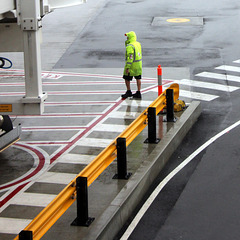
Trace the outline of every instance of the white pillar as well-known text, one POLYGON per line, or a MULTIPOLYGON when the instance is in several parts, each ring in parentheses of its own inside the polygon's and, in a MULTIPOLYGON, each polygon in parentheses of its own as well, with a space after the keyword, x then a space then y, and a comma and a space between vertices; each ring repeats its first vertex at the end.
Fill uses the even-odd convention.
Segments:
POLYGON ((40 29, 41 27, 40 4, 40 0, 18 0, 17 6, 18 8, 18 22, 21 26, 23 33, 24 60, 25 78, 25 90, 26 94, 22 101, 25 105, 25 114, 40 114, 44 111, 44 107, 43 103, 47 96, 47 95, 42 92, 41 66, 41 54, 40 50, 41 38, 41 33, 40 29))
POLYGON ((39 36, 39 31, 24 31, 23 35, 24 51, 24 60, 25 78, 25 82, 26 98, 32 98, 37 97, 37 98, 42 95, 41 64, 41 58, 39 36))

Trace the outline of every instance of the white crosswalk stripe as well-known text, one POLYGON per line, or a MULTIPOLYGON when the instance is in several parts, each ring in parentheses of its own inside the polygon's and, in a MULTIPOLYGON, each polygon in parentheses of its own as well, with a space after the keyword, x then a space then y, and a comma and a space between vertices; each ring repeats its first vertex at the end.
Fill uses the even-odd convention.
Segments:
POLYGON ((96 146, 104 148, 108 146, 113 140, 114 139, 110 139, 94 138, 87 138, 79 140, 76 144, 77 146, 81 146, 96 147, 96 146))
POLYGON ((232 75, 228 75, 216 73, 207 72, 203 72, 195 75, 198 77, 211 78, 220 80, 237 82, 240 83, 240 77, 232 75))
POLYGON ((32 220, 26 219, 8 218, 6 218, 0 217, 0 231, 1 233, 12 234, 17 234, 27 226, 31 221, 32 220))
MULTIPOLYGON (((220 96, 209 94, 201 93, 193 91, 191 91, 180 89, 179 94, 179 96, 180 100, 182 98, 186 98, 199 100, 204 101, 211 101, 219 97, 220 96)), ((159 90, 155 90, 156 92, 159 90)))
POLYGON ((127 99, 121 104, 124 105, 135 107, 148 107, 152 102, 153 101, 139 100, 131 100, 127 99))
POLYGON ((58 163, 76 164, 88 164, 96 157, 95 155, 91 155, 77 154, 69 153, 64 155, 59 158, 58 163))
POLYGON ((127 125, 111 124, 99 124, 95 126, 93 130, 97 131, 110 132, 120 132, 120 133, 124 130, 126 129, 127 125))
POLYGON ((240 72, 240 67, 233 66, 227 65, 222 65, 215 68, 215 69, 228 71, 239 72, 240 72))
POLYGON ((202 93, 196 92, 194 92, 182 90, 180 92, 180 98, 183 97, 204 101, 211 101, 219 97, 220 96, 209 94, 202 93))
POLYGON ((45 207, 57 196, 52 194, 48 194, 32 193, 24 192, 16 197, 12 200, 11 204, 18 205, 30 206, 45 207))
POLYGON ((141 113, 142 112, 134 112, 128 111, 130 112, 126 111, 124 112, 118 111, 114 112, 113 112, 109 114, 109 117, 115 118, 128 119, 134 119, 138 117, 141 113))
POLYGON ((230 86, 226 85, 219 84, 206 82, 202 82, 193 80, 185 79, 183 79, 179 81, 175 81, 181 86, 182 85, 187 85, 193 87, 197 87, 201 88, 212 89, 220 91, 232 92, 239 89, 239 87, 230 86))
POLYGON ((51 172, 47 172, 43 174, 36 182, 45 183, 63 184, 67 185, 69 183, 76 177, 76 174, 67 173, 51 172))

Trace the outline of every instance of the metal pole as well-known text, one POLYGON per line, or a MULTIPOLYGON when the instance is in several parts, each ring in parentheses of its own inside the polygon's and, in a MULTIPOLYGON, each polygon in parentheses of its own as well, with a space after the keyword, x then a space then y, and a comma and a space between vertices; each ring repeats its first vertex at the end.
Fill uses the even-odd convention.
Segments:
POLYGON ((71 225, 76 226, 84 226, 88 227, 94 220, 94 218, 89 218, 88 213, 88 193, 87 178, 85 177, 78 177, 76 180, 77 201, 77 217, 73 222, 71 225))
POLYGON ((156 108, 152 107, 149 107, 148 110, 148 138, 143 142, 146 143, 157 143, 161 140, 156 137, 156 108))
POLYGON ((19 234, 19 240, 33 240, 33 232, 31 231, 22 230, 19 234))
POLYGON ((175 122, 174 113, 174 93, 173 89, 167 89, 166 92, 167 112, 167 122, 175 122))
POLYGON ((126 142, 126 138, 117 138, 117 169, 118 173, 112 178, 117 179, 130 179, 128 178, 132 175, 131 173, 127 173, 127 159, 126 142))

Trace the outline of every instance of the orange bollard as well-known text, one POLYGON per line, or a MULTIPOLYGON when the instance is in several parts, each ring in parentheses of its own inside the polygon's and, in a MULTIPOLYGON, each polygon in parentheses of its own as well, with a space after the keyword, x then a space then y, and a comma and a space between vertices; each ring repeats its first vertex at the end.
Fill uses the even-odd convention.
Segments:
POLYGON ((162 94, 163 90, 162 85, 162 70, 161 65, 158 65, 157 71, 158 79, 158 96, 162 94))

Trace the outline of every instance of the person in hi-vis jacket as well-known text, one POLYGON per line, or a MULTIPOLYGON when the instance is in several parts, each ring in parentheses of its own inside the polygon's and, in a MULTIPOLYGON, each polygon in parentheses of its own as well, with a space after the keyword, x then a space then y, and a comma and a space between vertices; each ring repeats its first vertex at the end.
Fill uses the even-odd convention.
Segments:
POLYGON ((136 99, 141 99, 141 91, 140 93, 141 87, 142 66, 142 53, 141 44, 137 41, 137 37, 135 32, 132 31, 125 34, 126 37, 127 35, 127 39, 125 42, 126 49, 125 58, 125 64, 123 76, 123 80, 124 78, 127 90, 125 94, 121 95, 123 99, 130 97, 132 97, 136 99), (137 89, 136 93, 132 94, 130 83, 130 82, 133 78, 133 76, 136 80, 137 84, 137 89))

